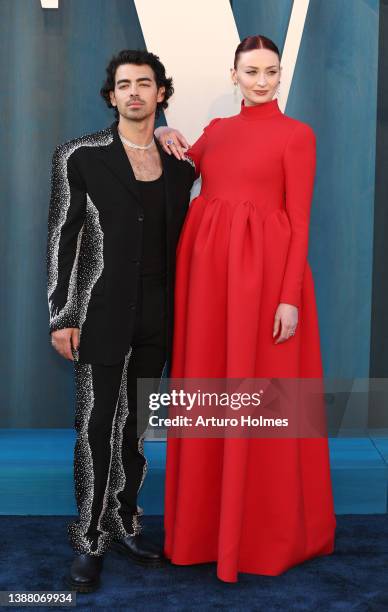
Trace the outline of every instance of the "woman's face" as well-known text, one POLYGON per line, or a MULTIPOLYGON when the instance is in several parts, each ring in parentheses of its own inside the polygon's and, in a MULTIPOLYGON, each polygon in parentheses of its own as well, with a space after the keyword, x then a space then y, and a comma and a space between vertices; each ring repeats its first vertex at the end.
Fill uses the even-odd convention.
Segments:
POLYGON ((245 101, 246 106, 250 106, 269 101, 274 97, 280 80, 281 70, 278 55, 273 51, 266 49, 254 49, 256 50, 247 51, 240 53, 236 69, 232 69, 231 73, 233 81, 238 83, 240 89, 245 101))

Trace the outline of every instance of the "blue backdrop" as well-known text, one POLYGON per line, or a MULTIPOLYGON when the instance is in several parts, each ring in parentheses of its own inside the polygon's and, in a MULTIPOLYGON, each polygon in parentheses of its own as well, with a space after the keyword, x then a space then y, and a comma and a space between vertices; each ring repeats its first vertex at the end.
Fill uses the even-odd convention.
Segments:
MULTIPOLYGON (((0 96, 2 124, 0 139, 1 222, 0 227, 0 335, 3 347, 0 359, 0 427, 71 427, 73 422, 73 393, 72 366, 54 354, 49 343, 45 266, 45 251, 51 156, 57 144, 73 137, 105 127, 113 117, 98 94, 110 56, 123 48, 145 47, 133 0, 68 0, 60 2, 60 10, 46 11, 41 9, 39 0, 2 0, 0 4, 0 66, 2 86, 0 96)), ((334 377, 369 376, 376 113, 378 23, 378 0, 327 0, 320 2, 311 0, 286 113, 312 124, 317 136, 318 159, 310 238, 309 259, 313 269, 317 294, 325 375, 334 377)), ((233 0, 232 7, 241 39, 249 34, 266 34, 283 47, 292 4, 291 0, 233 0)))

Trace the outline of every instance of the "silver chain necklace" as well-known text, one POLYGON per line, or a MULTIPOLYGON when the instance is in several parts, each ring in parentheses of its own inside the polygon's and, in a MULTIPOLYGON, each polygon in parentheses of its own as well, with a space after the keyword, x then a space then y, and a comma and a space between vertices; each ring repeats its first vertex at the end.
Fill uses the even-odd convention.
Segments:
POLYGON ((140 145, 133 143, 129 140, 124 137, 119 131, 118 133, 120 138, 123 143, 129 147, 136 149, 145 150, 149 149, 153 146, 154 142, 154 138, 152 138, 152 140, 149 144, 145 145, 140 145))

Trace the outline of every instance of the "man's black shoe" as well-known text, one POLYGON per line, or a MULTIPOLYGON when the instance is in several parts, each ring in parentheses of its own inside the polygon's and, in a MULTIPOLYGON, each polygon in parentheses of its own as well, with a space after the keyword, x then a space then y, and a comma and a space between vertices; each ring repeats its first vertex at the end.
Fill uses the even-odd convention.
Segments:
POLYGON ((98 556, 87 554, 79 554, 81 555, 76 555, 71 565, 70 574, 67 579, 68 586, 73 590, 82 593, 88 593, 96 590, 100 584, 100 575, 103 564, 103 556, 98 556))
POLYGON ((129 557, 131 560, 140 565, 154 568, 166 565, 167 561, 163 554, 162 550, 154 544, 149 541, 141 534, 129 535, 119 540, 112 540, 111 549, 129 557))

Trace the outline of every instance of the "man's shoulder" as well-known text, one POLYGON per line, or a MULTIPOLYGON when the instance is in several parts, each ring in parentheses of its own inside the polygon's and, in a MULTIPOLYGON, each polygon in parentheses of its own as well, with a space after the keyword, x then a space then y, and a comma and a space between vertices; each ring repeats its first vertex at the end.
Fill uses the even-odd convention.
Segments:
POLYGON ((54 152, 54 157, 58 159, 67 159, 71 156, 84 153, 90 149, 90 147, 107 146, 113 142, 113 135, 111 127, 74 138, 58 145, 54 152))
POLYGON ((174 174, 183 176, 190 175, 194 172, 193 163, 188 157, 183 160, 179 160, 173 155, 169 155, 166 153, 164 154, 168 162, 170 167, 170 171, 174 174))

